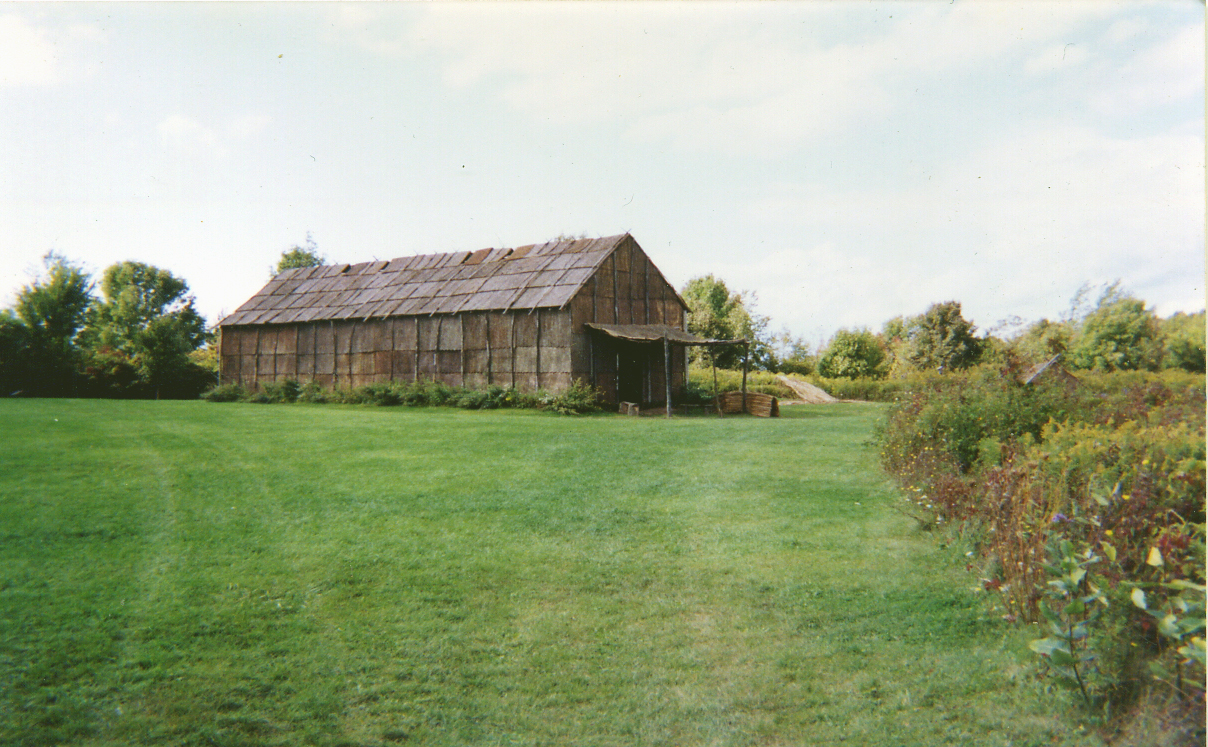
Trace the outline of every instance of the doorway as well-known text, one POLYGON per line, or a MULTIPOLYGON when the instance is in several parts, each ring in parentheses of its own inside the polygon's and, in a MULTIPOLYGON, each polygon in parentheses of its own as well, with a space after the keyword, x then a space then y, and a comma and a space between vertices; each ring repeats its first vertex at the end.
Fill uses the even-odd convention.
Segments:
POLYGON ((644 394, 647 363, 646 346, 621 343, 618 347, 617 395, 619 401, 643 403, 645 399, 644 394))

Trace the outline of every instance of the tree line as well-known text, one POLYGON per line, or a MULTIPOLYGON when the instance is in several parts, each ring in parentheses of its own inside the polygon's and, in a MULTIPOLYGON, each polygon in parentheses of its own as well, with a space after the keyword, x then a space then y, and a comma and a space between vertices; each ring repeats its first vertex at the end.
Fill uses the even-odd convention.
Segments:
MULTIPOLYGON (((751 367, 757 370, 848 379, 898 377, 917 371, 960 371, 981 363, 1016 361, 1036 363, 1060 354, 1068 368, 1097 371, 1180 369, 1195 372, 1205 371, 1205 313, 1177 314, 1162 320, 1142 301, 1124 292, 1117 282, 1102 289, 1094 305, 1087 300, 1093 288, 1081 288, 1062 319, 1004 325, 1010 333, 976 335, 976 327, 963 316, 959 301, 938 302, 917 316, 894 316, 877 333, 865 328, 840 330, 817 349, 787 331, 771 333, 768 318, 758 313, 754 293, 731 291, 722 279, 709 274, 689 280, 680 293, 688 305, 687 330, 708 339, 749 339, 751 367)), ((76 263, 52 251, 45 256, 43 275, 20 289, 13 308, 0 310, 0 395, 180 398, 195 396, 217 383, 213 334, 197 311, 187 283, 166 270, 131 260, 106 267, 98 282, 76 263)), ((285 250, 271 273, 324 263, 309 232, 306 244, 285 250)), ((692 363, 732 369, 742 367, 742 351, 732 348, 691 348, 692 363)))
POLYGON ((186 282, 167 271, 140 262, 126 261, 105 268, 98 283, 79 265, 52 251, 44 257, 44 274, 18 291, 14 307, 0 311, 0 391, 5 395, 171 398, 194 397, 214 383, 214 366, 199 352, 211 338, 204 319, 196 310, 186 282))
MULTIPOLYGON (((1178 313, 1161 320, 1145 302, 1123 291, 1118 281, 1101 289, 1094 304, 1087 301, 1094 288, 1086 285, 1077 293, 1068 312, 1055 322, 1045 318, 1025 326, 1016 318, 1002 325, 1001 331, 978 335, 976 326, 964 318, 959 300, 934 303, 921 315, 892 317, 878 333, 865 328, 841 329, 817 349, 787 331, 771 334, 768 319, 755 311, 755 294, 731 291, 721 279, 708 275, 690 279, 680 292, 688 306, 687 323, 689 332, 712 339, 748 339, 751 343, 750 366, 756 370, 847 379, 900 377, 919 371, 961 371, 982 363, 1038 363, 1060 355, 1064 366, 1077 370, 1112 371, 1176 369, 1205 372, 1205 312, 1178 313)), ((721 368, 742 367, 741 351, 720 349, 714 362, 721 368)), ((695 365, 710 365, 710 350, 694 348, 690 354, 695 365)))

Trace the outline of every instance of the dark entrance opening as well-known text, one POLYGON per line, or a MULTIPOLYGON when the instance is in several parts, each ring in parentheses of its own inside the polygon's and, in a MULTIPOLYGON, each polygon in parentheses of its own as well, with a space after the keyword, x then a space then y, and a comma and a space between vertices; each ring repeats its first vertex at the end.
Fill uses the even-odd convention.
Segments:
POLYGON ((618 399, 625 402, 642 403, 644 399, 643 395, 644 383, 646 376, 646 363, 647 355, 644 349, 650 346, 623 343, 618 346, 618 379, 617 383, 618 399))

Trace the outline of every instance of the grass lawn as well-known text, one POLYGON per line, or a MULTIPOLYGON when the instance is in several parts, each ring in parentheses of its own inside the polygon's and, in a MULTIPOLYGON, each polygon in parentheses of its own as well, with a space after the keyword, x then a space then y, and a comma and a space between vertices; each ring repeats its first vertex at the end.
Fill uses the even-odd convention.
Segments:
POLYGON ((114 401, 0 400, 0 745, 823 745, 1006 745, 1101 744, 1079 727, 1069 694, 1034 677, 1027 637, 981 605, 959 547, 944 548, 891 508, 895 497, 868 443, 881 410, 875 405, 788 406, 782 419, 566 417, 533 412, 114 401))

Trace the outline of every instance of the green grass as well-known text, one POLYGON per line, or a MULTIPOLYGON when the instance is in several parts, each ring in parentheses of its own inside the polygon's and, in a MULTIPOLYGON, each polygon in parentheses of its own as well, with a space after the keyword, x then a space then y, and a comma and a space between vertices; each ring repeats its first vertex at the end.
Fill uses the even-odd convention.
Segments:
POLYGON ((1002 745, 1101 744, 1079 728, 1069 695, 1032 676, 1027 630, 1016 630, 984 607, 958 547, 943 548, 890 508, 894 497, 867 442, 881 410, 875 405, 792 406, 781 419, 562 417, 535 412, 149 402, 0 400, 0 745, 822 745, 1002 745))

